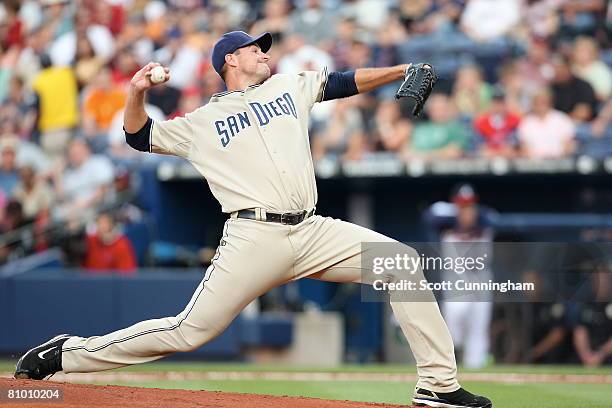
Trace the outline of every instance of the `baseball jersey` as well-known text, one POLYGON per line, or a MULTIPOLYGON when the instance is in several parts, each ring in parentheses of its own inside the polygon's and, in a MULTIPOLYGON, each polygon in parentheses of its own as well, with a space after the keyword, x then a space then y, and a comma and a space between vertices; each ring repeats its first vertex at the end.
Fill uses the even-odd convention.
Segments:
POLYGON ((307 71, 296 74, 275 74, 259 85, 252 85, 245 89, 214 94, 208 103, 183 117, 161 122, 153 122, 150 135, 150 145, 163 152, 188 159, 207 181, 214 196, 220 202, 223 212, 230 213, 241 209, 260 208, 276 212, 294 211, 313 208, 317 201, 316 185, 308 133, 309 113, 315 102, 321 102, 327 80, 327 69, 319 71, 307 71))

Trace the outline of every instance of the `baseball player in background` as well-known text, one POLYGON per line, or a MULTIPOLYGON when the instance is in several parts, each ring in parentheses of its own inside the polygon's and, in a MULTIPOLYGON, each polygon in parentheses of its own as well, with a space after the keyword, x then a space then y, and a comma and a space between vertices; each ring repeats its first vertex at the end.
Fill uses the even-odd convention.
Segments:
MULTIPOLYGON (((456 225, 444 231, 441 235, 441 256, 455 258, 461 256, 480 257, 486 259, 484 270, 463 272, 451 271, 444 271, 442 279, 451 281, 459 279, 475 282, 487 282, 493 278, 492 266, 493 244, 494 234, 492 228, 482 223, 479 216, 485 210, 480 210, 478 204, 478 197, 472 186, 464 184, 453 194, 453 205, 456 212, 456 225)), ((461 351, 461 360, 464 367, 469 368, 481 368, 485 365, 489 350, 490 327, 493 308, 493 297, 491 292, 482 292, 470 299, 459 301, 455 299, 445 299, 442 303, 442 311, 453 338, 456 349, 461 351)))
MULTIPOLYGON (((212 95, 208 103, 185 116, 162 122, 151 121, 144 109, 145 92, 156 85, 151 80, 151 70, 160 64, 150 63, 134 75, 131 81, 124 119, 127 143, 136 150, 174 155, 188 159, 207 181, 213 194, 229 217, 224 226, 222 239, 211 264, 184 310, 175 316, 145 321, 105 335, 86 338, 68 335, 58 336, 29 351, 17 362, 15 378, 42 379, 56 372, 94 372, 156 360, 173 353, 195 350, 221 333, 247 304, 273 287, 305 277, 335 282, 361 282, 361 242, 396 242, 390 238, 353 224, 315 214, 317 193, 308 132, 309 114, 314 103, 352 96, 404 78, 409 64, 383 68, 367 68, 346 72, 309 71, 292 74, 271 75, 268 52, 273 42, 268 32, 254 38, 241 31, 225 33, 215 45, 212 54, 212 64, 227 86, 227 91, 212 95)), ((452 340, 436 302, 391 302, 391 306, 416 358, 419 379, 412 398, 413 403, 434 407, 492 407, 490 399, 472 394, 460 387, 456 377, 456 365, 452 340)), ((167 68, 163 83, 169 79, 170 74, 167 68)))

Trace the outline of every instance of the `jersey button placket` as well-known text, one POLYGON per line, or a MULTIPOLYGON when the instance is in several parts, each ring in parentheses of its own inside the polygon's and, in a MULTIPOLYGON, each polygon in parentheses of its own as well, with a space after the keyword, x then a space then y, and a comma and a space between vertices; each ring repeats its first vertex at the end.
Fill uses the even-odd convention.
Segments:
MULTIPOLYGON (((290 188, 291 184, 289 181, 285 182, 285 180, 287 177, 287 172, 283 165, 282 166, 282 161, 278 155, 278 150, 274 146, 270 146, 267 141, 265 137, 267 132, 267 128, 260 125, 258 121, 255 121, 257 127, 260 133, 262 141, 267 148, 270 153, 272 161, 277 170, 279 174, 279 178, 284 188, 286 195, 290 188)), ((251 89, 247 89, 244 94, 244 100, 248 110, 251 111, 249 104, 253 101, 247 96, 250 90, 251 89)))

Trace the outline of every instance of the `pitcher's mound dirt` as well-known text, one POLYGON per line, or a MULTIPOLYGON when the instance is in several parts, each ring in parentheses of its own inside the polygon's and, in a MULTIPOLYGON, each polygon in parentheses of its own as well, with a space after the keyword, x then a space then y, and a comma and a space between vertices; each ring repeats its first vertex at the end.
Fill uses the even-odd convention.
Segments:
POLYGON ((261 395, 218 392, 113 386, 105 386, 42 381, 20 380, 0 378, 0 389, 3 394, 0 398, 0 408, 7 408, 11 407, 18 408, 30 407, 37 408, 79 408, 83 407, 94 408, 108 407, 117 408, 163 408, 167 407, 178 408, 194 407, 229 408, 356 408, 360 407, 379 408, 410 408, 405 406, 347 401, 336 401, 297 397, 284 397, 261 395), (63 393, 63 400, 48 403, 40 401, 36 402, 23 400, 12 403, 7 400, 7 390, 12 388, 41 390, 59 388, 63 393))

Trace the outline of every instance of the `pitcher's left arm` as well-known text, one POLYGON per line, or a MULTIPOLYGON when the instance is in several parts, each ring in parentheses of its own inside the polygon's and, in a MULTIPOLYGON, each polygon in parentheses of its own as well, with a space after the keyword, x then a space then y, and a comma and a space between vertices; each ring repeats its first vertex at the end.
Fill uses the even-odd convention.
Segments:
POLYGON ((339 72, 333 72, 328 75, 324 86, 321 100, 328 100, 352 96, 358 93, 368 92, 382 86, 398 80, 404 80, 395 95, 396 99, 409 98, 414 116, 419 115, 438 78, 432 66, 425 63, 414 64, 402 64, 391 67, 373 68, 360 68, 355 71, 339 72))
POLYGON ((391 67, 371 68, 360 68, 356 70, 341 72, 333 72, 329 73, 323 90, 322 101, 336 99, 353 96, 359 93, 365 93, 392 82, 404 79, 406 70, 411 64, 403 64, 391 67))

